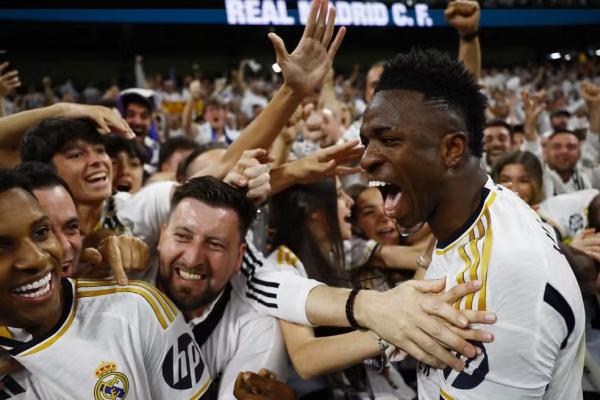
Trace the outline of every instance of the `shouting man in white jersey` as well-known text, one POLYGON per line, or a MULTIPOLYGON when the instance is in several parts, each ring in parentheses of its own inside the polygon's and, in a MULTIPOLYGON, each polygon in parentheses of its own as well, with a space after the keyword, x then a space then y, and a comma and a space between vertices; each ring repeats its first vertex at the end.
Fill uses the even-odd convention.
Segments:
POLYGON ((491 311, 497 315, 497 323, 489 327, 495 339, 492 343, 476 343, 481 350, 478 356, 466 360, 464 370, 459 372, 448 369, 419 368, 419 398, 427 400, 447 399, 577 399, 582 397, 581 385, 584 351, 584 311, 580 292, 575 277, 552 234, 542 223, 537 215, 514 193, 495 184, 480 167, 486 101, 472 75, 466 71, 463 64, 435 51, 413 51, 408 54, 400 54, 386 65, 372 102, 365 113, 361 136, 366 149, 361 165, 382 190, 386 214, 394 218, 403 231, 411 231, 427 221, 438 241, 427 278, 446 278, 446 290, 464 282, 480 280, 482 288, 453 304, 459 310, 491 311))

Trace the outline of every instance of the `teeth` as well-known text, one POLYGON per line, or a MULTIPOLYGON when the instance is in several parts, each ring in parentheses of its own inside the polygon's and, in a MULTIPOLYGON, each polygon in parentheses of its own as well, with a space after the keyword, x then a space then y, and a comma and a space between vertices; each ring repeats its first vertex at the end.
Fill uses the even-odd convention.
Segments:
POLYGON ((369 187, 382 187, 388 185, 386 182, 380 181, 369 181, 369 187))
POLYGON ((51 279, 51 273, 49 273, 39 280, 29 284, 23 285, 13 290, 13 292, 21 296, 30 298, 43 296, 49 292, 51 285, 49 284, 51 279), (31 292, 32 290, 36 290, 35 292, 31 292))
POLYGON ((87 177, 87 180, 90 181, 101 179, 105 179, 107 175, 105 172, 98 172, 87 177))
POLYGON ((179 275, 185 280, 201 280, 205 277, 202 275, 200 275, 184 271, 185 270, 180 269, 179 271, 179 275))

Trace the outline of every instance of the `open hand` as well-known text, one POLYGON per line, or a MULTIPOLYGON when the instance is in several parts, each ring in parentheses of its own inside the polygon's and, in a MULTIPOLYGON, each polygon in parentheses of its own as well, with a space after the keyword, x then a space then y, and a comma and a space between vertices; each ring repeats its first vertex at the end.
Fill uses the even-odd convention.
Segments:
POLYGON ((346 29, 343 27, 339 29, 335 38, 332 43, 336 11, 334 7, 328 8, 328 0, 313 0, 303 35, 297 46, 291 54, 286 50, 285 42, 275 33, 269 33, 268 36, 274 46, 277 64, 281 67, 286 86, 290 88, 297 95, 303 98, 311 94, 320 87, 342 42, 346 29))

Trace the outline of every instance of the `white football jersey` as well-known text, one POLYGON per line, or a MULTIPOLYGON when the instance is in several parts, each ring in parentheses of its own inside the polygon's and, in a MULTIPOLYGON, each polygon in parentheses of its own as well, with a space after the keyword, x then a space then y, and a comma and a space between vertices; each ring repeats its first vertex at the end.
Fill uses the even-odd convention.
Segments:
POLYGON ((554 234, 542 222, 538 215, 514 193, 497 185, 489 178, 483 189, 481 206, 460 230, 444 243, 438 243, 426 277, 430 279, 445 277, 447 290, 463 282, 479 280, 483 283, 480 290, 461 299, 453 306, 462 310, 485 310, 497 314, 497 322, 492 325, 474 326, 494 333, 493 343, 477 343, 483 352, 479 357, 466 360, 466 368, 461 374, 451 369, 438 370, 420 365, 418 373, 419 399, 429 400, 468 399, 504 400, 509 399, 582 399, 581 383, 585 350, 584 335, 585 316, 580 290, 572 270, 557 244, 554 234))
POLYGON ((0 331, 0 345, 27 369, 1 378, 3 382, 9 382, 12 386, 3 388, 11 394, 0 392, 0 398, 31 399, 94 399, 98 400, 149 399, 200 399, 206 392, 211 382, 210 374, 191 331, 180 312, 165 295, 146 283, 133 281, 128 286, 118 286, 111 281, 79 280, 63 279, 64 306, 60 322, 46 337, 34 339, 24 330, 4 327, 0 331))
POLYGON ((588 223, 588 207, 591 202, 600 192, 596 189, 586 189, 571 193, 558 195, 547 199, 541 203, 538 211, 541 216, 549 221, 553 225, 558 227, 564 239, 572 238, 579 232, 587 227, 588 223))

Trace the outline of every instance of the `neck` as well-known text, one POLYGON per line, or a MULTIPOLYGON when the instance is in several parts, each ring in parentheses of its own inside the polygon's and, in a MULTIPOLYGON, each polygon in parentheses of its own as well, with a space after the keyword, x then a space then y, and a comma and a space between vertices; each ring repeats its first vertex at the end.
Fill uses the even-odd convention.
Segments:
POLYGON ((201 307, 193 308, 182 308, 182 311, 187 322, 188 321, 189 321, 202 316, 208 308, 212 303, 208 303, 210 304, 201 307))
POLYGON ((52 315, 45 319, 41 324, 36 326, 27 328, 26 331, 30 333, 34 339, 38 339, 46 336, 56 327, 60 320, 64 306, 64 298, 62 284, 56 283, 58 286, 56 290, 60 290, 60 302, 59 311, 56 315, 52 315))
POLYGON ((472 157, 463 166, 452 172, 452 176, 446 183, 439 200, 439 204, 432 217, 427 221, 434 235, 438 241, 445 241, 450 238, 452 234, 462 227, 469 218, 477 209, 481 201, 482 188, 487 180, 487 174, 480 168, 480 159, 472 157))
POLYGON ((94 231, 95 228, 100 220, 102 212, 102 206, 103 202, 98 203, 90 204, 83 204, 81 203, 77 204, 77 211, 80 221, 80 229, 83 235, 86 235, 94 231))
POLYGON ((570 170, 566 170, 560 171, 555 170, 560 177, 564 184, 565 183, 572 178, 571 177, 574 173, 574 169, 570 170))

